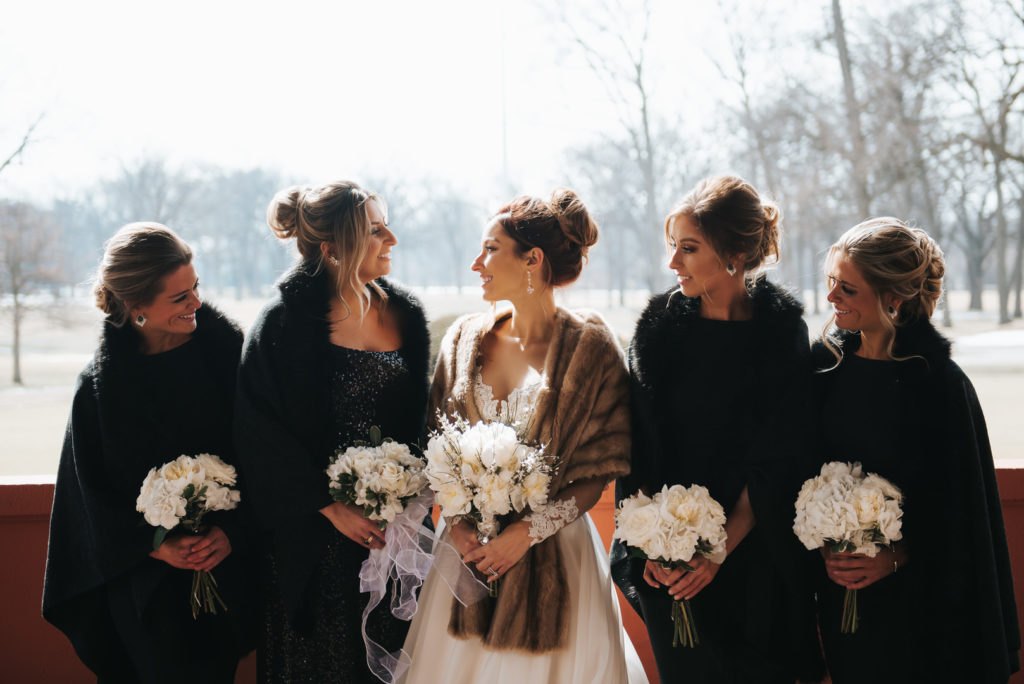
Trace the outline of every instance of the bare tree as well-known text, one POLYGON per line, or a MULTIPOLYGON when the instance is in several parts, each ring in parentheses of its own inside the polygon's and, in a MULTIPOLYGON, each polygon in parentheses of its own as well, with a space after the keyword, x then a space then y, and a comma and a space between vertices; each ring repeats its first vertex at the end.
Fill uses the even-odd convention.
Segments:
POLYGON ((996 277, 999 305, 999 323, 1010 322, 1009 301, 1012 280, 1005 261, 1009 248, 1008 210, 1011 204, 1007 195, 1008 172, 1007 164, 1024 162, 1024 147, 1022 143, 1020 103, 1024 101, 1024 47, 1020 40, 1021 21, 1013 6, 1005 2, 992 2, 985 8, 985 16, 979 16, 982 12, 966 12, 959 29, 957 50, 958 67, 954 84, 971 113, 970 123, 963 137, 984 152, 993 174, 992 190, 995 197, 995 245, 996 277), (1004 13, 1005 18, 994 15, 1004 13))
POLYGON ((862 217, 870 216, 871 196, 868 179, 868 158, 866 142, 861 120, 861 105, 857 98, 853 75, 853 66, 847 41, 847 33, 843 18, 840 0, 832 0, 833 38, 837 49, 842 75, 847 131, 851 148, 849 152, 849 161, 851 169, 851 176, 858 213, 862 217))
POLYGON ((26 149, 32 142, 35 131, 44 116, 41 113, 34 122, 30 125, 23 135, 20 142, 10 154, 0 162, 0 174, 11 164, 24 154, 26 149))
POLYGON ((54 281, 58 272, 57 264, 53 262, 55 232, 48 215, 25 202, 0 204, 0 289, 10 296, 13 328, 12 356, 13 360, 12 381, 16 384, 23 384, 21 369, 21 336, 22 326, 28 307, 26 299, 40 286, 54 281))
POLYGON ((603 0, 588 5, 574 14, 568 3, 558 3, 555 12, 556 22, 567 30, 577 51, 584 59, 590 71, 600 83, 615 110, 621 130, 630 147, 629 162, 638 169, 641 180, 640 197, 643 208, 643 224, 634 227, 637 240, 644 250, 643 272, 648 290, 657 290, 663 280, 660 241, 652 237, 652 228, 659 224, 665 209, 659 202, 663 177, 658 174, 659 152, 656 146, 656 119, 652 110, 651 93, 647 69, 649 32, 651 23, 651 9, 649 0, 643 0, 639 12, 630 11, 615 0, 603 0))

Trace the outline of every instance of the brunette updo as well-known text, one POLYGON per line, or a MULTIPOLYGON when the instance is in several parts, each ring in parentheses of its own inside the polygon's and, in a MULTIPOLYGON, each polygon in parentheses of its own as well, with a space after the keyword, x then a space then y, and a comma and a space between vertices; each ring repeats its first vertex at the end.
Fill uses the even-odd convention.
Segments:
POLYGON ((97 307, 106 314, 106 320, 116 327, 122 327, 129 318, 131 308, 150 304, 161 293, 164 278, 183 266, 192 263, 193 250, 171 230, 161 224, 150 222, 137 222, 125 225, 105 243, 103 256, 95 280, 93 290, 97 307))
POLYGON ((750 184, 741 178, 733 176, 716 176, 701 180, 667 216, 664 229, 667 238, 674 219, 681 216, 689 218, 723 261, 736 257, 742 259, 736 266, 746 273, 751 273, 767 263, 777 263, 779 255, 781 212, 775 204, 762 198, 750 184))
MULTIPOLYGON (((378 196, 362 188, 355 182, 343 180, 319 186, 294 186, 279 191, 269 204, 267 212, 268 225, 276 236, 281 240, 295 239, 298 250, 304 261, 312 263, 317 271, 325 267, 321 244, 327 243, 335 247, 338 263, 335 267, 337 296, 345 306, 344 293, 349 289, 357 294, 360 307, 360 316, 365 315, 370 306, 370 295, 358 280, 358 269, 368 249, 371 227, 366 205, 372 200, 379 204, 382 212, 386 212, 386 206, 378 196)), ((367 285, 385 302, 388 297, 374 281, 367 285)))
POLYGON ((544 253, 541 275, 545 283, 553 288, 570 284, 579 277, 589 249, 598 241, 598 227, 591 217, 586 207, 573 190, 565 188, 556 188, 547 201, 536 197, 522 196, 516 198, 496 212, 492 217, 514 241, 520 255, 536 247, 544 253))
MULTIPOLYGON (((887 356, 896 359, 892 352, 897 328, 921 320, 930 319, 942 293, 942 280, 945 274, 944 255, 937 243, 922 229, 911 227, 899 219, 891 217, 880 217, 866 220, 844 233, 830 249, 825 265, 825 276, 830 276, 836 259, 841 256, 848 258, 875 294, 879 317, 888 335, 887 356), (901 300, 893 317, 883 302, 888 295, 901 300)), ((825 327, 827 332, 834 321, 834 314, 825 327)))

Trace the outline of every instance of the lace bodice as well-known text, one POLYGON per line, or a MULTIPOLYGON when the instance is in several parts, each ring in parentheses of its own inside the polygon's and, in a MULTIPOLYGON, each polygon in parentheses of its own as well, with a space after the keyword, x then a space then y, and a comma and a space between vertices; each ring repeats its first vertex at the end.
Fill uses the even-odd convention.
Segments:
POLYGON ((474 385, 474 399, 482 420, 489 422, 502 422, 513 426, 527 424, 534 411, 540 392, 546 385, 546 379, 544 375, 530 368, 522 385, 514 389, 505 400, 494 399, 493 389, 482 380, 481 372, 477 370, 474 385))

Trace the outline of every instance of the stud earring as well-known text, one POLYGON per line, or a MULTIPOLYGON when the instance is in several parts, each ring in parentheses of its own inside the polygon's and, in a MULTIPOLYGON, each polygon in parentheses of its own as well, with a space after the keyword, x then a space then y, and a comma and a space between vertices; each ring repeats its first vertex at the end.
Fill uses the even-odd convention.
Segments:
POLYGON ((531 271, 527 270, 527 285, 526 290, 527 294, 534 294, 534 289, 532 285, 531 271))
POLYGON ((330 262, 332 266, 337 267, 340 265, 340 261, 335 257, 333 255, 329 255, 327 258, 329 262, 330 262))
POLYGON ((136 316, 134 323, 140 328, 144 326, 147 320, 145 316, 141 313, 136 316))
POLYGON ((726 267, 726 271, 730 276, 734 276, 736 274, 736 270, 735 266, 731 263, 729 263, 726 267))
POLYGON ((897 314, 897 310, 894 306, 889 306, 887 310, 887 311, 890 316, 891 317, 895 318, 897 314))

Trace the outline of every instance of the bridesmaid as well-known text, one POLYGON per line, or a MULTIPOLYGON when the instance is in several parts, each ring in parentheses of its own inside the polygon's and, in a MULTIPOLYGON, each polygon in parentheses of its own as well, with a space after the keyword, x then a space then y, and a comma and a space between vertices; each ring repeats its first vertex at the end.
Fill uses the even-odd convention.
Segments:
POLYGON ((634 587, 648 629, 662 681, 777 683, 819 679, 822 671, 813 620, 813 608, 801 566, 801 552, 790 529, 808 388, 809 341, 799 302, 757 272, 767 262, 778 259, 780 211, 741 178, 725 176, 704 179, 669 213, 664 226, 670 269, 677 275, 678 288, 652 298, 637 325, 629 356, 633 387, 633 475, 621 484, 620 493, 659 491, 664 484, 704 485, 727 512, 727 559, 720 565, 698 557, 695 572, 665 571, 655 562, 633 560, 627 596, 634 587), (671 603, 681 598, 691 599, 701 642, 696 648, 672 647, 671 603))
POLYGON ((204 519, 208 528, 200 535, 174 534, 153 550, 154 531, 136 510, 136 500, 147 472, 184 454, 212 453, 232 464, 231 421, 236 372, 243 336, 236 324, 201 299, 190 247, 171 230, 155 222, 124 225, 107 243, 94 288, 97 305, 105 314, 98 350, 78 379, 60 461, 52 513, 43 600, 43 616, 67 635, 80 659, 103 682, 233 682, 239 657, 250 649, 245 548, 246 533, 241 509, 209 513, 204 519), (194 570, 212 570, 229 611, 192 617, 188 599, 194 570))
MULTIPOLYGON (((292 187, 279 192, 268 207, 268 222, 277 238, 295 239, 302 261, 278 282, 279 293, 264 307, 247 338, 240 367, 235 437, 264 542, 262 629, 258 668, 261 682, 372 682, 359 625, 367 595, 359 593, 359 569, 371 549, 383 546, 383 532, 355 506, 331 501, 325 469, 336 449, 367 438, 370 426, 379 426, 384 435, 404 443, 416 442, 424 430, 429 338, 422 306, 407 292, 382 278, 391 271, 391 252, 397 240, 387 224, 383 200, 353 182, 341 181, 317 187, 292 187)), ((387 600, 369 616, 368 634, 391 651, 402 645, 408 624, 389 615, 387 600)))
POLYGON ((833 682, 1004 682, 1018 669, 1019 631, 1007 546, 991 452, 982 411, 970 381, 950 357, 950 342, 938 333, 929 320, 940 296, 945 263, 939 246, 924 232, 893 218, 875 218, 848 230, 830 249, 825 269, 834 315, 814 350, 819 373, 816 377, 816 404, 820 409, 819 461, 855 461, 895 483, 904 493, 903 539, 874 556, 822 553, 827 578, 820 593, 820 627, 833 682), (859 628, 854 634, 840 634, 842 603, 847 588, 858 590, 859 628))

